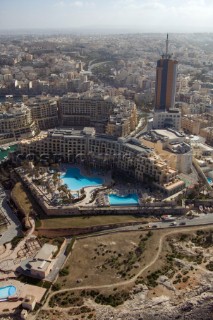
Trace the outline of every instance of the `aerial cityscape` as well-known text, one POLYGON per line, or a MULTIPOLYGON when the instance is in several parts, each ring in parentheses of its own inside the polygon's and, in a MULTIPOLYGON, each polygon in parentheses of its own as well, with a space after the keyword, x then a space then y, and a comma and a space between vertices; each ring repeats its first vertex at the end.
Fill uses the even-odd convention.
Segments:
MULTIPOLYGON (((0 27, 0 319, 61 320, 124 320, 209 320, 213 319, 213 128, 213 35, 207 28, 212 4, 207 1, 205 10, 197 0, 191 1, 191 9, 196 17, 200 9, 207 19, 201 18, 202 28, 196 28, 191 17, 189 30, 184 30, 184 16, 180 21, 183 29, 176 30, 171 20, 179 10, 175 0, 173 8, 163 0, 157 1, 122 0, 107 4, 88 1, 56 1, 47 22, 41 12, 39 29, 35 20, 40 1, 28 8, 26 0, 10 8, 6 2, 2 4, 2 21, 0 27), (110 30, 107 26, 111 20, 105 16, 90 23, 85 13, 107 14, 111 3, 112 11, 122 7, 110 30), (158 29, 157 13, 161 13, 163 18, 170 13, 167 23, 158 29), (144 21, 134 23, 133 11, 141 11, 144 21), (25 21, 16 18, 15 10, 28 14, 25 21), (54 26, 52 22, 57 10, 61 22, 54 26), (152 25, 148 18, 151 14, 157 18, 152 25), (77 19, 85 19, 85 28, 77 19), (68 24, 68 18, 73 17, 73 25, 68 24), (124 25, 124 14, 130 18, 124 25), (9 8, 12 21, 8 22, 9 8)), ((185 9, 190 6, 187 0, 183 5, 185 9)))

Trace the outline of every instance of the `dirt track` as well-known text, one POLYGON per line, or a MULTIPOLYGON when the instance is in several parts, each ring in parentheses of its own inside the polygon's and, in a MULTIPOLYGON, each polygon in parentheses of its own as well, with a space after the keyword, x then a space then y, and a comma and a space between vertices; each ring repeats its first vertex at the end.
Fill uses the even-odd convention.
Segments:
POLYGON ((58 293, 62 292, 71 291, 88 290, 97 289, 112 288, 119 287, 127 285, 134 283, 137 278, 146 270, 150 268, 153 264, 155 264, 159 257, 162 251, 162 247, 164 239, 168 236, 173 234, 177 234, 183 232, 187 232, 195 230, 202 230, 209 229, 212 227, 208 226, 203 226, 205 227, 200 227, 186 228, 175 230, 169 231, 161 236, 160 235, 159 242, 155 244, 158 246, 158 250, 157 250, 155 255, 150 263, 141 269, 135 276, 130 279, 120 282, 111 284, 107 284, 98 286, 85 286, 66 289, 62 289, 56 292, 51 293, 47 299, 42 309, 52 309, 48 307, 48 306, 50 298, 58 293))

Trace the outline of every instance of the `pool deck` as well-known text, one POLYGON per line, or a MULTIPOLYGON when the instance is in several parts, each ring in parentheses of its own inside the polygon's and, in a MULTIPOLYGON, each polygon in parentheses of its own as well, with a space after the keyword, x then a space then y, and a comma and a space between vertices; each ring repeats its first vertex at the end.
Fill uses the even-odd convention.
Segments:
MULTIPOLYGON (((33 292, 32 293, 35 297, 37 302, 40 302, 42 298, 46 291, 46 289, 44 288, 23 283, 17 280, 10 280, 9 278, 9 280, 1 282, 1 287, 12 285, 16 287, 17 289, 17 293, 18 297, 25 298, 25 296, 29 294, 29 292, 33 292)), ((9 309, 11 312, 13 308, 17 308, 18 306, 22 304, 22 301, 11 302, 7 301, 4 301, 0 302, 0 314, 3 314, 3 310, 5 309, 9 309)), ((16 295, 17 294, 13 295, 16 296, 16 295)))
MULTIPOLYGON (((100 185, 96 186, 90 186, 84 187, 85 193, 86 193, 86 197, 82 200, 78 202, 68 205, 60 205, 59 207, 63 207, 67 208, 69 206, 73 208, 77 208, 80 206, 94 206, 94 203, 89 203, 89 202, 91 198, 92 194, 95 190, 103 188, 103 185, 109 185, 112 181, 111 175, 111 171, 106 172, 105 174, 101 174, 97 171, 98 172, 90 172, 92 171, 86 169, 82 166, 77 165, 63 164, 60 169, 61 169, 59 173, 61 174, 65 173, 67 169, 72 168, 76 168, 80 169, 81 174, 86 176, 89 177, 93 176, 103 179, 103 183, 103 184, 100 185)), ((30 185, 36 195, 36 197, 39 197, 39 200, 47 206, 51 206, 52 193, 53 192, 49 193, 41 186, 37 185, 36 184, 32 182, 33 178, 26 175, 23 169, 19 170, 21 171, 17 170, 24 182, 28 185, 30 185)), ((51 179, 52 175, 47 173, 46 172, 44 176, 47 180, 51 179)), ((58 186, 54 186, 54 191, 55 195, 59 195, 59 191, 57 190, 58 186)), ((78 192, 78 190, 73 190, 70 192, 74 193, 78 192)), ((60 181, 58 185, 61 185, 60 181)), ((59 180, 62 182, 62 179, 59 180)), ((57 207, 57 204, 56 206, 53 207, 57 207)))

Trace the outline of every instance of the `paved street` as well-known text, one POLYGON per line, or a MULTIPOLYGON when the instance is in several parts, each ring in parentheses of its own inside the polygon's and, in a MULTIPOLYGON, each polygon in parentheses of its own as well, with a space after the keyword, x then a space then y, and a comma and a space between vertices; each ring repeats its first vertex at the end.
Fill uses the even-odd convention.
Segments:
POLYGON ((159 221, 151 223, 145 224, 139 224, 132 226, 128 226, 111 229, 105 230, 97 233, 100 234, 104 234, 120 232, 131 231, 144 230, 142 229, 151 230, 159 229, 174 228, 180 228, 187 227, 191 226, 191 227, 195 226, 208 225, 213 225, 213 213, 211 213, 205 214, 203 213, 198 216, 200 217, 195 217, 191 219, 187 217, 177 217, 175 221, 166 221, 168 222, 159 221), (176 225, 172 226, 171 224, 176 221, 176 225))
POLYGON ((67 257, 65 254, 65 251, 68 243, 70 243, 71 239, 68 239, 67 238, 66 243, 62 251, 57 258, 57 260, 52 269, 52 270, 46 278, 47 281, 51 281, 52 283, 56 277, 59 271, 62 267, 67 257))
MULTIPOLYGON (((177 223, 176 227, 181 226, 179 227, 183 227, 184 225, 181 225, 181 223, 185 223, 185 227, 186 226, 193 226, 200 225, 213 224, 213 213, 210 213, 206 214, 202 213, 197 217, 192 218, 186 217, 179 217, 176 219, 176 223, 177 223)), ((171 224, 172 222, 170 221, 168 222, 159 222, 151 224, 149 225, 156 225, 160 228, 165 228, 172 227, 171 224)))
POLYGON ((11 241, 14 237, 20 234, 21 234, 21 226, 20 222, 15 214, 14 214, 9 206, 6 201, 6 195, 2 188, 0 188, 0 206, 2 210, 7 218, 9 222, 7 229, 2 235, 0 239, 0 245, 2 245, 6 243, 11 241))

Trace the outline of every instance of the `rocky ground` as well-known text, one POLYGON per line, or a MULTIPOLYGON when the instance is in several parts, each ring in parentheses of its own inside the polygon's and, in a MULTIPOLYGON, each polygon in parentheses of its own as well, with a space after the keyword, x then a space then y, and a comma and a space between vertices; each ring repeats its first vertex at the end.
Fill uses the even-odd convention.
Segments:
POLYGON ((173 319, 188 320, 213 320, 213 289, 212 285, 204 285, 204 284, 196 290, 192 291, 184 298, 182 303, 177 305, 176 304, 175 300, 169 298, 165 296, 162 296, 148 301, 146 300, 143 292, 136 294, 133 299, 125 303, 122 307, 118 309, 114 309, 107 306, 96 306, 96 320, 107 320, 111 319, 122 320, 169 320, 173 319))

